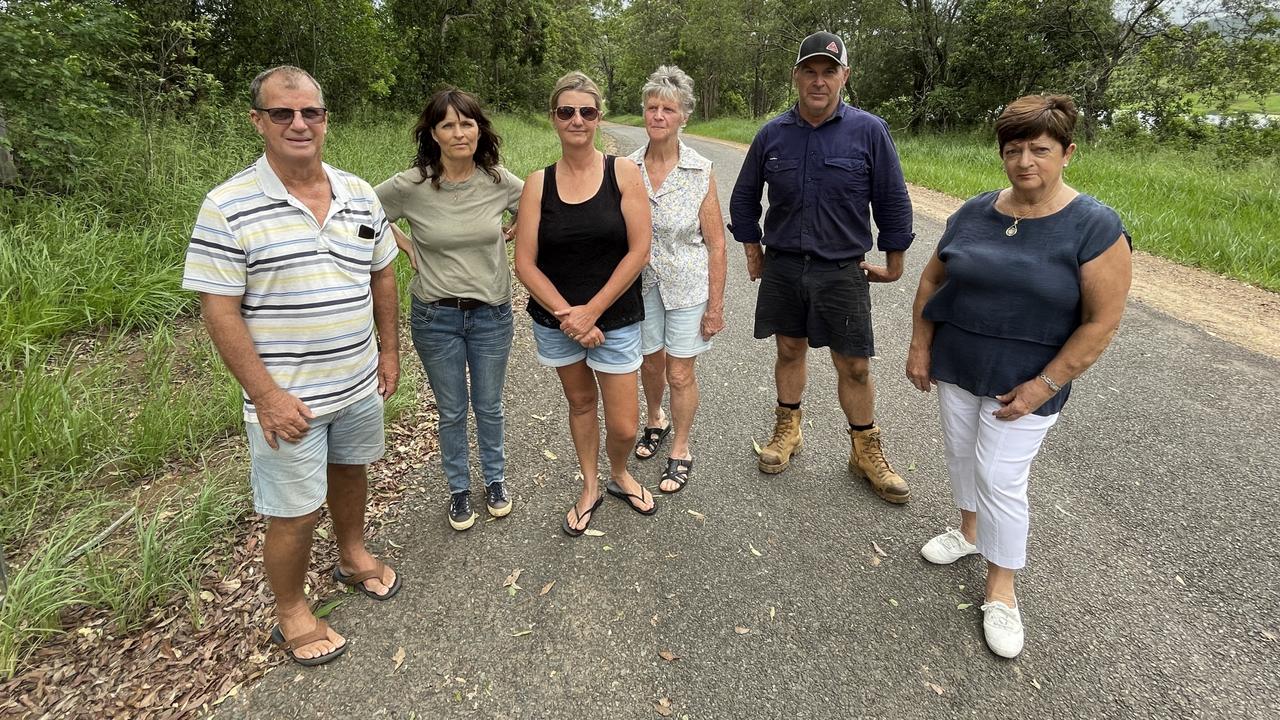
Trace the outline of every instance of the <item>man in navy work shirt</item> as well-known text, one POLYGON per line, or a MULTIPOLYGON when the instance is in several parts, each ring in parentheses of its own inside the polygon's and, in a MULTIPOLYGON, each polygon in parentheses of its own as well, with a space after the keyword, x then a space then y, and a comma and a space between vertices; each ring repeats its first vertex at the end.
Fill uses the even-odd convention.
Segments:
POLYGON ((783 472, 802 444, 800 403, 806 383, 806 349, 828 347, 838 374, 838 398, 848 421, 852 445, 848 468, 869 481, 876 494, 892 503, 906 503, 910 497, 909 487, 886 460, 874 416, 874 390, 868 363, 874 351, 868 282, 896 282, 903 272, 904 253, 913 240, 911 205, 895 148, 884 120, 841 102, 841 92, 849 74, 845 44, 838 36, 820 31, 803 39, 792 74, 799 96, 796 106, 763 126, 750 146, 731 198, 731 232, 744 247, 751 280, 760 279, 754 330, 755 338, 776 337, 775 377, 778 402, 774 435, 759 455, 759 470, 772 474, 783 472), (879 229, 879 249, 887 254, 885 267, 863 261, 872 248, 871 209, 879 229), (767 183, 769 206, 762 233, 759 224, 762 190, 767 183))

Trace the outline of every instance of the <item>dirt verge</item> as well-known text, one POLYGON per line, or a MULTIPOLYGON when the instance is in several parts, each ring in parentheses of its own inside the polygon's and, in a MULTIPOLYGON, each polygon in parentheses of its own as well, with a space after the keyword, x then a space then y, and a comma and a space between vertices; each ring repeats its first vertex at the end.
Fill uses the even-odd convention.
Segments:
MULTIPOLYGON (((1273 358, 1280 358, 1280 295, 1199 269, 1185 266, 1139 251, 1134 254, 1131 299, 1198 327, 1216 337, 1273 358)), ((964 201, 939 192, 916 186, 909 186, 915 210, 941 222, 958 208, 964 201)))

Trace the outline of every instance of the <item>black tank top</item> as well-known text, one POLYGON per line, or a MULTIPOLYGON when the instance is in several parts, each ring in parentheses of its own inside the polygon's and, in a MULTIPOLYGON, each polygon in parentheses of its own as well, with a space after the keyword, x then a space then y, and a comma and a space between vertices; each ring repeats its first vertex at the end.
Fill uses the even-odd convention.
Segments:
MULTIPOLYGON (((615 157, 605 155, 604 178, 596 195, 583 203, 571 204, 562 201, 558 193, 554 164, 545 168, 541 205, 541 217, 539 225, 537 267, 571 306, 585 305, 602 289, 628 251, 627 229, 621 208, 621 193, 615 174, 615 157)), ((641 321, 644 317, 640 277, 598 318, 596 326, 603 330, 612 330, 641 321)), ((533 320, 544 327, 559 328, 560 321, 530 296, 527 308, 533 320)))

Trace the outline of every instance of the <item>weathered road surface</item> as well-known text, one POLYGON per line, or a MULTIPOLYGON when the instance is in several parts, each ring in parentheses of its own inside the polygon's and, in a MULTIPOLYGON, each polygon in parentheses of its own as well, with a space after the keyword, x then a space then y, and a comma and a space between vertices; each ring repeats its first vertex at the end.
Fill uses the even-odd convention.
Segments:
MULTIPOLYGON (((784 475, 766 477, 755 470, 751 438, 767 439, 772 420, 771 344, 750 337, 756 288, 746 280, 741 250, 731 241, 726 331, 698 364, 704 399, 695 430, 696 473, 683 494, 659 498, 659 514, 645 519, 609 498, 592 524, 604 537, 569 539, 559 533, 560 518, 576 494, 564 403, 553 372, 536 366, 528 318, 521 313, 507 391, 509 474, 518 501, 514 515, 455 534, 444 522, 444 482, 434 468, 399 525, 384 534, 407 586, 385 607, 356 596, 330 618, 353 642, 344 659, 322 668, 281 667, 219 708, 222 718, 656 718, 655 702, 669 698, 674 717, 695 720, 876 717, 907 718, 1280 717, 1280 431, 1280 361, 1236 347, 1135 302, 1108 353, 1081 382, 1033 468, 1030 565, 1019 581, 1028 643, 1017 661, 996 659, 981 644, 982 566, 975 558, 939 569, 918 556, 920 543, 954 522, 934 397, 911 389, 903 373, 914 281, 940 233, 942 218, 919 215, 905 279, 874 289, 879 417, 892 459, 914 487, 915 500, 903 508, 883 504, 845 470, 848 442, 828 358, 814 352, 805 402, 807 447, 784 475), (502 583, 518 567, 520 591, 511 596, 502 583), (873 566, 873 541, 888 554, 873 566)), ((693 139, 690 143, 716 162, 724 210, 743 154, 732 146, 693 139)), ((625 152, 644 138, 640 129, 608 128, 625 152)), ((638 477, 655 489, 661 460, 633 464, 638 477)))

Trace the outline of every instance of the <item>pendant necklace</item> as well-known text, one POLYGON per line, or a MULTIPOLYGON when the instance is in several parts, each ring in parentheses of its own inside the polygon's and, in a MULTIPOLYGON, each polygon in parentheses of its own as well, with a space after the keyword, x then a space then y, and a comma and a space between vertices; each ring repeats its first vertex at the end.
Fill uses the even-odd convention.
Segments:
POLYGON ((1046 199, 1029 206, 1029 212, 1024 215, 1020 216, 1013 214, 1014 219, 1013 223, 1005 229, 1004 234, 1010 238, 1018 234, 1018 225, 1021 219, 1025 219, 1029 217, 1030 213, 1037 207, 1045 204, 1054 198, 1061 190, 1061 186, 1059 189, 1046 199))

